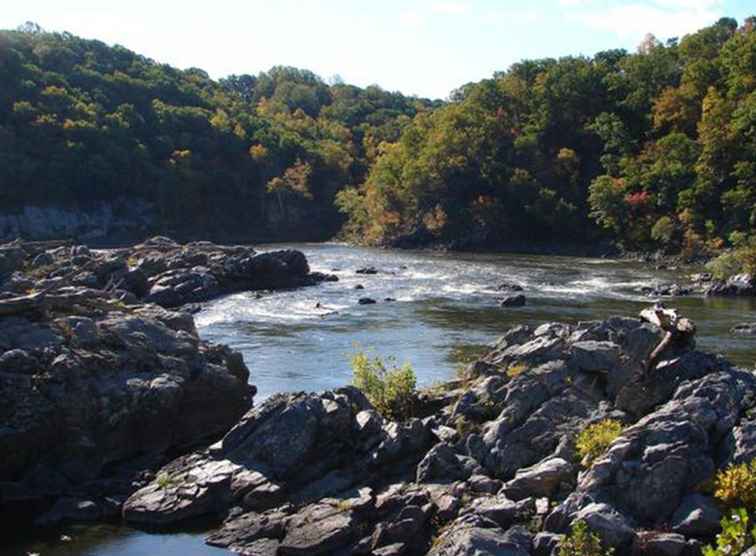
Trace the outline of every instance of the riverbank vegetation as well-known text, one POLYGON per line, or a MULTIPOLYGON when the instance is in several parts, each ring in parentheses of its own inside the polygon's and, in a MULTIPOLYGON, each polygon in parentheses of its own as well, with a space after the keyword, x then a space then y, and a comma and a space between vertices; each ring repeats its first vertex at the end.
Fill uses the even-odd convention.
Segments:
POLYGON ((696 33, 662 43, 649 35, 634 55, 622 50, 603 51, 594 56, 522 61, 489 79, 459 88, 450 104, 432 112, 418 115, 396 143, 384 146, 363 187, 339 193, 340 206, 349 216, 348 229, 369 243, 461 242, 493 245, 519 240, 587 241, 607 235, 628 248, 682 250, 691 254, 724 246, 732 238, 750 234, 756 224, 756 79, 755 75, 756 41, 753 17, 740 26, 728 17, 696 33))
POLYGON ((416 383, 416 376, 410 364, 398 366, 393 358, 385 360, 378 356, 371 357, 361 350, 352 355, 351 360, 353 371, 353 384, 362 391, 377 411, 387 418, 397 420, 403 420, 412 416, 412 409, 414 402, 416 383))
POLYGON ((693 34, 662 42, 649 35, 634 53, 617 49, 586 56, 521 61, 485 80, 459 87, 445 103, 409 97, 373 86, 362 89, 295 68, 277 67, 257 75, 234 75, 216 82, 200 69, 176 70, 122 48, 59 33, 47 33, 32 24, 0 35, 0 209, 12 210, 32 204, 77 205, 91 201, 140 198, 158 207, 157 229, 174 229, 196 235, 240 231, 249 238, 309 239, 330 237, 340 229, 347 239, 377 245, 507 248, 517 243, 619 244, 628 250, 661 250, 695 256, 745 244, 756 226, 756 18, 739 23, 727 17, 693 34))
POLYGON ((142 198, 159 209, 158 230, 177 229, 196 236, 240 230, 251 239, 265 233, 274 238, 327 238, 338 232, 342 219, 333 205, 335 192, 348 184, 360 183, 376 156, 379 143, 397 141, 402 128, 418 113, 432 108, 435 103, 381 90, 377 85, 363 89, 338 82, 328 84, 310 71, 280 66, 258 75, 233 75, 215 82, 202 69, 179 70, 146 58, 124 48, 63 33, 48 33, 29 23, 17 31, 0 31, 0 209, 7 211, 30 205, 80 206, 89 202, 142 198))

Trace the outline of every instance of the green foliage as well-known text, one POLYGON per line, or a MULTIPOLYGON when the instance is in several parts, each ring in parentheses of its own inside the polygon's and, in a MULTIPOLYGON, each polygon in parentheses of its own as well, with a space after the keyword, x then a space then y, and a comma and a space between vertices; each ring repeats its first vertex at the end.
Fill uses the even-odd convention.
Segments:
POLYGON ((600 52, 591 59, 582 57, 524 61, 480 83, 466 85, 452 95, 452 102, 430 113, 419 114, 394 143, 382 145, 363 185, 339 198, 339 208, 350 217, 346 230, 352 237, 370 244, 412 244, 435 241, 500 247, 511 241, 591 241, 608 236, 632 248, 682 250, 688 254, 721 248, 722 239, 733 232, 748 233, 756 226, 756 136, 753 132, 756 92, 752 63, 756 49, 756 31, 750 22, 737 29, 729 19, 664 45, 651 36, 634 55, 621 51, 600 52))
POLYGON ((158 207, 160 227, 203 234, 243 229, 247 233, 276 232, 279 238, 305 224, 325 238, 337 232, 342 220, 333 203, 337 191, 346 185, 363 181, 370 156, 362 141, 367 137, 394 140, 410 119, 434 103, 371 87, 364 89, 341 84, 330 86, 310 71, 277 66, 256 76, 231 76, 216 83, 198 68, 184 71, 156 63, 123 48, 64 34, 47 33, 30 23, 17 31, 0 31, 0 206, 7 210, 34 204, 62 205, 139 198, 158 207))
POLYGON ((155 481, 159 488, 163 489, 167 489, 175 483, 175 479, 170 476, 167 472, 160 472, 157 476, 155 481))
POLYGON ((615 553, 613 548, 604 548, 600 538, 595 533, 591 532, 587 525, 584 521, 577 521, 573 526, 570 534, 565 537, 560 544, 559 549, 559 556, 611 556, 615 553))
POLYGON ((734 275, 741 273, 747 273, 756 274, 756 235, 749 239, 745 239, 744 235, 736 234, 733 241, 738 247, 723 253, 708 263, 706 267, 718 280, 724 280, 734 275))
POLYGON ((611 419, 606 419, 597 423, 590 425, 579 433, 576 443, 577 452, 585 466, 590 466, 597 458, 604 454, 609 446, 621 433, 623 428, 621 422, 611 419))
POLYGON ((756 458, 748 464, 746 463, 731 466, 718 472, 715 479, 715 497, 728 507, 732 507, 743 506, 750 509, 756 510, 756 458))
POLYGON ((394 360, 390 358, 386 361, 377 356, 371 358, 362 351, 357 351, 351 358, 354 385, 361 390, 376 409, 380 413, 385 417, 396 420, 406 419, 411 416, 415 398, 416 378, 412 367, 408 364, 399 367, 394 360))
POLYGON ((675 225, 673 220, 668 216, 661 216, 654 225, 651 231, 651 238, 664 245, 669 244, 673 239, 675 231, 675 225))
POLYGON ((372 86, 363 89, 339 82, 329 85, 311 71, 279 66, 257 75, 233 75, 216 82, 199 69, 177 70, 126 50, 66 34, 47 33, 32 23, 0 35, 0 207, 13 209, 36 204, 69 204, 141 198, 158 208, 161 228, 198 233, 239 231, 278 237, 330 236, 343 226, 344 236, 370 244, 440 243, 501 248, 512 242, 616 240, 630 248, 663 248, 691 254, 721 249, 725 238, 733 238, 734 257, 720 262, 722 276, 733 268, 756 269, 756 248, 745 249, 741 243, 756 230, 756 79, 752 76, 756 49, 756 25, 726 19, 665 45, 650 36, 633 55, 621 49, 584 56, 522 61, 488 79, 459 88, 447 104, 408 97, 372 86))
POLYGON ((756 527, 749 530, 749 525, 751 521, 749 514, 743 507, 732 511, 729 517, 725 516, 721 522, 722 531, 717 536, 715 545, 703 547, 703 556, 729 556, 743 554, 750 547, 756 545, 756 527))

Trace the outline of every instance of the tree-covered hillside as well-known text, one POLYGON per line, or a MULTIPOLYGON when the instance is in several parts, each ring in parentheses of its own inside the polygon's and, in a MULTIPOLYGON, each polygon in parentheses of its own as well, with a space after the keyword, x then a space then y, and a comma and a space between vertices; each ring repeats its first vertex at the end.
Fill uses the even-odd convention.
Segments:
POLYGON ((7 211, 30 205, 81 206, 96 200, 143 199, 158 209, 157 228, 199 237, 228 234, 249 239, 315 239, 333 236, 345 221, 346 236, 368 244, 409 245, 449 244, 464 247, 504 248, 531 242, 595 244, 598 239, 615 240, 627 248, 698 252, 745 241, 756 226, 756 24, 754 17, 740 24, 727 17, 697 33, 662 43, 649 35, 635 53, 612 49, 592 56, 521 61, 490 79, 460 87, 448 102, 432 102, 382 90, 327 83, 309 71, 279 66, 259 75, 238 75, 215 81, 198 68, 184 71, 156 63, 123 48, 62 34, 45 33, 33 25, 0 34, 0 209, 7 211))
POLYGON ((419 112, 433 107, 431 102, 384 91, 378 87, 359 88, 342 84, 328 85, 311 72, 281 66, 256 76, 231 76, 216 83, 198 68, 183 71, 157 63, 123 48, 64 34, 48 33, 29 23, 21 30, 0 32, 0 210, 13 210, 26 205, 80 206, 96 201, 139 197, 158 207, 159 227, 194 235, 230 233, 238 237, 294 237, 325 238, 336 233, 343 219, 332 204, 336 192, 346 184, 361 184, 381 142, 397 140, 403 127, 419 112))
POLYGON ((420 244, 432 242, 493 247, 519 241, 592 241, 607 234, 628 247, 695 251, 719 247, 730 239, 740 241, 756 227, 756 20, 752 17, 741 26, 727 18, 696 33, 664 44, 649 36, 634 54, 618 49, 584 57, 524 61, 487 80, 461 88, 447 106, 418 115, 396 143, 384 145, 363 186, 342 191, 337 202, 349 216, 348 231, 372 244, 420 244))

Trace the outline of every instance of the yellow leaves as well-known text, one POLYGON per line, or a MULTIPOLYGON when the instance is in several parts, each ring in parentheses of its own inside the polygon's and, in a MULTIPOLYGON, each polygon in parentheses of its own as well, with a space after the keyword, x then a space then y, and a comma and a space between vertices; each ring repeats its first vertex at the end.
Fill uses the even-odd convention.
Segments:
POLYGON ((249 147, 249 153, 255 162, 264 162, 268 159, 269 153, 267 148, 261 144, 257 144, 249 147))
POLYGON ((511 364, 508 368, 506 373, 509 378, 515 378, 521 375, 527 371, 529 367, 523 363, 516 364, 511 364))
POLYGON ((186 167, 190 165, 191 161, 192 154, 191 150, 174 150, 171 156, 168 163, 172 166, 179 166, 186 167))
POLYGON ((426 229, 432 233, 439 234, 448 223, 448 216, 442 207, 437 204, 434 209, 425 214, 423 218, 423 223, 426 229))
POLYGON ((597 423, 590 425, 583 430, 578 436, 576 444, 577 451, 584 466, 589 467, 599 457, 604 454, 611 443, 621 434, 623 427, 619 421, 611 419, 606 419, 597 423))
POLYGON ((750 510, 756 509, 756 458, 748 464, 733 465, 725 469, 718 472, 715 481, 715 497, 729 507, 735 507, 742 506, 750 510))
POLYGON ((267 185, 267 191, 273 193, 293 193, 309 200, 313 199, 313 196, 309 189, 309 178, 312 172, 310 164, 302 162, 301 160, 297 159, 296 163, 285 170, 282 176, 271 179, 267 185))
POLYGON ((215 113, 210 119, 210 123, 213 127, 219 131, 224 132, 231 132, 231 121, 227 113, 223 110, 218 109, 215 113))

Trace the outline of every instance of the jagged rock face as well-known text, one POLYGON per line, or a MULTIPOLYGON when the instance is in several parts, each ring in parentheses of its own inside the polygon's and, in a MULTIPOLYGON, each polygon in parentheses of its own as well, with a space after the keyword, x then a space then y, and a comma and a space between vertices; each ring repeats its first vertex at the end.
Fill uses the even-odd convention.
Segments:
POLYGON ((649 370, 645 363, 664 335, 657 327, 636 319, 616 318, 573 326, 551 324, 532 329, 519 326, 505 335, 488 355, 468 368, 468 381, 424 393, 417 404, 425 418, 396 424, 382 419, 354 388, 321 394, 277 396, 249 412, 217 445, 166 466, 163 485, 156 481, 134 494, 125 505, 126 518, 135 523, 171 523, 209 512, 225 516, 225 523, 208 537, 208 543, 249 554, 539 554, 554 555, 562 537, 577 520, 584 520, 618 555, 693 554, 716 532, 721 515, 710 497, 695 493, 698 485, 711 479, 718 468, 753 457, 756 414, 756 377, 733 368, 723 360, 691 350, 690 346, 670 344, 649 370), (602 456, 584 468, 576 454, 575 436, 588 425, 606 418, 618 419, 626 428, 602 456))
POLYGON ((207 451, 180 461, 165 471, 171 477, 167 484, 154 483, 135 493, 124 506, 124 515, 129 522, 172 523, 193 516, 207 514, 210 508, 222 509, 238 505, 254 512, 266 511, 288 500, 300 504, 343 492, 357 485, 365 485, 385 476, 385 466, 393 466, 396 473, 405 467, 414 465, 430 444, 431 436, 427 426, 415 419, 403 424, 386 423, 376 414, 365 414, 370 405, 359 391, 352 387, 320 395, 291 394, 275 396, 248 412, 222 440, 207 451))
POLYGON ((746 273, 733 276, 722 282, 716 282, 709 286, 705 291, 706 296, 725 296, 729 297, 738 296, 752 296, 756 295, 756 276, 746 273))
POLYGON ((104 466, 145 453, 159 453, 217 436, 229 428, 249 407, 252 393, 247 383, 249 373, 238 355, 223 347, 207 345, 199 340, 190 315, 145 306, 138 310, 86 316, 50 316, 50 320, 19 317, 0 318, 0 406, 3 426, 0 435, 0 480, 37 494, 60 495, 80 484, 97 479, 104 466))
POLYGON ((336 278, 311 272, 306 258, 300 251, 288 250, 259 253, 249 246, 224 246, 206 242, 196 242, 182 245, 168 238, 157 236, 131 248, 98 252, 93 252, 83 246, 65 244, 53 249, 39 249, 38 244, 18 241, 0 247, 0 286, 5 279, 4 289, 20 294, 32 288, 41 289, 70 286, 115 290, 123 302, 134 303, 140 300, 173 309, 186 304, 206 301, 223 294, 247 290, 290 288, 309 285, 336 278))

